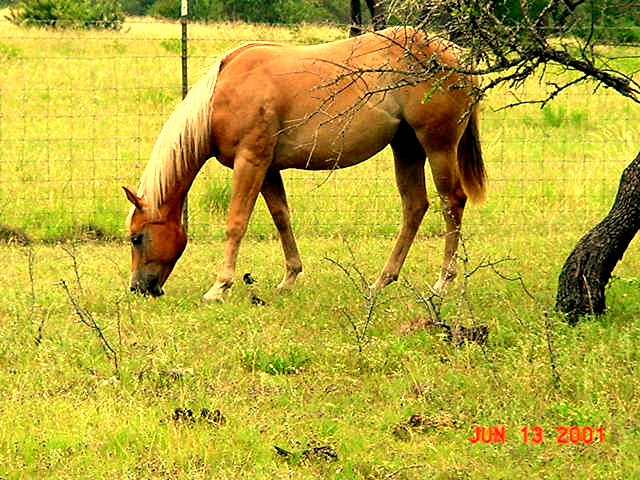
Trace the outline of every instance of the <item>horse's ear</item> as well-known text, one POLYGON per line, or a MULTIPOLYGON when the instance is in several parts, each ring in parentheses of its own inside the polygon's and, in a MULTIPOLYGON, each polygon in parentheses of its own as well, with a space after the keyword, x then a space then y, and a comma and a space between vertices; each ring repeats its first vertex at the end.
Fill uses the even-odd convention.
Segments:
POLYGON ((143 210, 143 204, 142 199, 135 194, 132 190, 125 186, 122 186, 123 189, 127 198, 137 209, 142 210, 143 210))

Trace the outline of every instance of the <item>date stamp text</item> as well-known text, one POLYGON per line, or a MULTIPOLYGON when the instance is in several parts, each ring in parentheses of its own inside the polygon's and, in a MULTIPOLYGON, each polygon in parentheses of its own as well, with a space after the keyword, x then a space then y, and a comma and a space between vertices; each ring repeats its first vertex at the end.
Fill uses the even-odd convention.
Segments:
MULTIPOLYGON (((559 426, 554 429, 551 440, 560 445, 565 444, 567 445, 601 443, 605 443, 605 434, 604 427, 580 426, 559 426)), ((484 426, 477 425, 472 435, 468 437, 468 441, 473 444, 503 444, 508 442, 507 429, 506 425, 484 426)), ((526 444, 539 445, 548 440, 549 434, 541 427, 537 425, 535 426, 525 426, 519 429, 518 439, 521 443, 526 444)))

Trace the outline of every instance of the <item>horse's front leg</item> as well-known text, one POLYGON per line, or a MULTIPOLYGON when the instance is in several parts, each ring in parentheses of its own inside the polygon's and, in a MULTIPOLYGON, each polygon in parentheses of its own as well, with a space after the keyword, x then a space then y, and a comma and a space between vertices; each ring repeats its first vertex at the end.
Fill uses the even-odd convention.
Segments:
POLYGON ((254 208, 257 197, 261 189, 267 169, 267 165, 256 160, 254 156, 247 154, 236 156, 232 178, 232 192, 226 228, 226 243, 223 261, 214 285, 203 295, 204 301, 222 301, 224 292, 232 287, 240 243, 247 229, 249 219, 254 208))

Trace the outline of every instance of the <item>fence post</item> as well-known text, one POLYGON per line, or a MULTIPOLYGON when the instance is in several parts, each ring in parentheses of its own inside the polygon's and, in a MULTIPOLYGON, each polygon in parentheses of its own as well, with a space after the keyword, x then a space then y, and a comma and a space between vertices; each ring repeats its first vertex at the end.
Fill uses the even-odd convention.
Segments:
MULTIPOLYGON (((187 69, 188 61, 187 28, 188 18, 188 0, 181 0, 181 14, 180 18, 181 28, 181 53, 182 75, 182 98, 185 98, 188 92, 188 73, 187 69)), ((185 197, 183 209, 183 225, 186 233, 188 234, 189 224, 188 197, 188 193, 185 197)))

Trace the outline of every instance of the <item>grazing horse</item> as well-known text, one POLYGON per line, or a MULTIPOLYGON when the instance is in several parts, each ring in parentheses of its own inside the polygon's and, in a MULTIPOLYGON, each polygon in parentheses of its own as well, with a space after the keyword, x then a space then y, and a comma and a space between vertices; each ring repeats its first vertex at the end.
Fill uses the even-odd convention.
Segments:
POLYGON ((437 190, 443 202, 446 227, 444 260, 435 290, 442 293, 455 275, 455 257, 465 200, 482 200, 485 188, 485 174, 478 134, 478 112, 474 97, 475 79, 459 72, 461 50, 452 43, 407 27, 397 27, 352 38, 313 46, 291 46, 261 43, 246 44, 225 54, 202 80, 198 81, 162 127, 136 193, 125 187, 126 196, 133 206, 127 219, 132 251, 131 290, 156 296, 163 294, 163 285, 188 242, 180 219, 185 198, 198 171, 210 156, 233 170, 223 263, 213 286, 204 295, 205 300, 221 300, 224 292, 232 286, 239 247, 259 193, 263 196, 278 231, 284 252, 285 272, 279 288, 291 288, 303 267, 291 226, 281 169, 331 170, 347 167, 368 159, 390 144, 393 152, 397 184, 402 202, 402 225, 396 243, 383 270, 371 288, 375 292, 397 279, 428 205, 424 176, 425 160, 429 160, 437 190))

